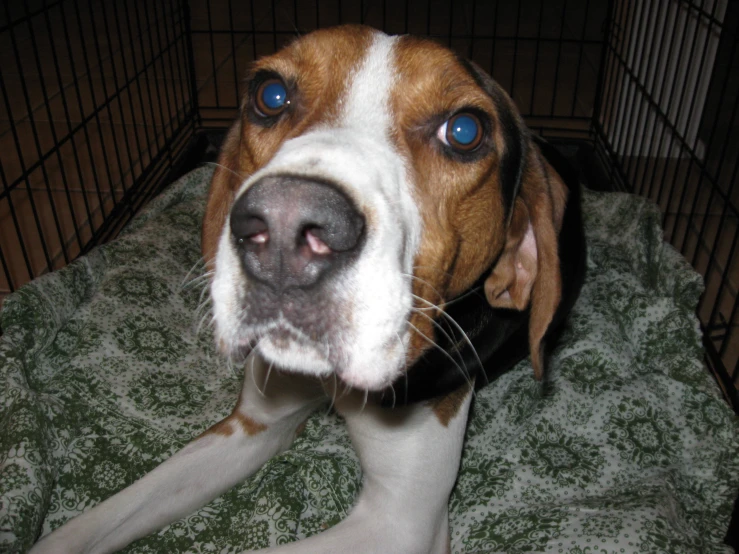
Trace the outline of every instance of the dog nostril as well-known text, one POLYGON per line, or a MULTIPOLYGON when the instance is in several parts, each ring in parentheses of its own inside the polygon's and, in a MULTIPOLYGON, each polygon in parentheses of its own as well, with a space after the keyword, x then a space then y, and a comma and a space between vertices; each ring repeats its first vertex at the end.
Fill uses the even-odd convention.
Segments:
POLYGON ((237 240, 238 244, 242 245, 247 241, 254 244, 265 244, 269 239, 269 229, 267 223, 259 217, 252 216, 244 218, 231 218, 232 233, 237 240))
POLYGON ((340 270, 361 251, 365 229, 365 218, 348 197, 334 185, 297 177, 277 175, 260 179, 235 201, 230 214, 230 238, 236 249, 245 273, 250 277, 278 291, 312 286, 325 276, 340 270))
POLYGON ((303 233, 306 242, 312 253, 318 255, 327 255, 332 253, 332 249, 316 235, 316 232, 320 230, 319 228, 306 228, 303 233))
POLYGON ((256 244, 265 244, 269 239, 269 233, 265 231, 263 232, 259 232, 246 238, 256 244))

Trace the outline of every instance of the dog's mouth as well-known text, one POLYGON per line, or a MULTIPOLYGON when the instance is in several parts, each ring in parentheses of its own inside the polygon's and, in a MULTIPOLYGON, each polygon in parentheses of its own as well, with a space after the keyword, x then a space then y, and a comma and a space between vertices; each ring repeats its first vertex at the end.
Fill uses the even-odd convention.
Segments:
POLYGON ((260 325, 258 329, 252 329, 249 335, 255 337, 250 341, 253 350, 262 355, 267 361, 288 372, 303 373, 320 376, 325 376, 335 371, 335 365, 330 359, 330 346, 319 338, 309 336, 282 316, 272 322, 260 325))
MULTIPOLYGON (((384 269, 380 263, 371 259, 359 258, 355 264, 311 287, 277 290, 244 274, 240 267, 226 260, 221 267, 232 270, 218 272, 212 286, 217 332, 221 351, 234 362, 241 363, 252 352, 261 357, 276 370, 338 381, 350 388, 365 391, 379 391, 391 385, 406 369, 410 340, 408 298, 410 294, 407 281, 400 272, 384 269)), ((234 252, 224 248, 224 254, 234 252)))
POLYGON ((243 333, 232 349, 231 356, 234 361, 246 361, 249 354, 259 354, 276 371, 314 376, 322 380, 327 379, 335 385, 339 383, 343 388, 364 391, 382 391, 397 377, 397 372, 391 372, 387 375, 370 372, 356 372, 348 362, 348 353, 343 349, 341 341, 332 341, 327 337, 311 336, 299 328, 283 315, 271 321, 242 329, 243 333))
POLYGON ((273 346, 275 348, 282 350, 286 350, 290 348, 294 342, 298 342, 303 347, 305 342, 292 326, 281 322, 276 325, 268 335, 266 338, 273 346))

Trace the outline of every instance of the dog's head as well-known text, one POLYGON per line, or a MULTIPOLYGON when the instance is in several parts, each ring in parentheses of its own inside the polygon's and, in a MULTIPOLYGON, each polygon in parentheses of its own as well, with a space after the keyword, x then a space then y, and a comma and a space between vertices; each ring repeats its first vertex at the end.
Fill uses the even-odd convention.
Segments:
POLYGON ((212 183, 203 229, 202 253, 214 272, 211 288, 217 337, 224 352, 232 356, 253 347, 269 361, 285 369, 323 377, 333 374, 355 389, 378 390, 390 385, 431 345, 440 306, 464 292, 486 272, 485 293, 491 306, 530 311, 529 341, 535 370, 541 376, 541 341, 560 300, 560 279, 557 239, 566 200, 566 187, 542 158, 508 96, 488 75, 435 43, 406 36, 391 37, 366 27, 348 26, 313 32, 252 66, 239 118, 229 130, 212 183))

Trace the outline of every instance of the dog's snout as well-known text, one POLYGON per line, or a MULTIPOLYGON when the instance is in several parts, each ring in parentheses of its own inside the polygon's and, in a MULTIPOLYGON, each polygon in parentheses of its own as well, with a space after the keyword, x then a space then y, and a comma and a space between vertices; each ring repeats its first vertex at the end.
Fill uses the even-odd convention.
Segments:
POLYGON ((277 290, 312 286, 332 270, 343 265, 360 251, 365 224, 364 218, 347 196, 332 184, 291 176, 272 176, 263 178, 253 185, 237 201, 231 210, 230 225, 244 269, 249 276, 277 290))

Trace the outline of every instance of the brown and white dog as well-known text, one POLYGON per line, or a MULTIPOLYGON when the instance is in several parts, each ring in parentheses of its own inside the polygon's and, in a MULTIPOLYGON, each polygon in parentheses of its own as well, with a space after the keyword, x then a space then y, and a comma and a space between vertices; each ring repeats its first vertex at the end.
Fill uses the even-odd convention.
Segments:
POLYGON ((33 553, 98 553, 114 551, 202 506, 257 470, 265 461, 289 446, 304 419, 329 396, 346 422, 363 468, 363 489, 351 514, 337 526, 301 542, 273 548, 269 552, 359 552, 446 553, 450 548, 447 502, 456 478, 472 391, 530 352, 536 378, 543 378, 544 336, 550 337, 573 303, 583 278, 584 252, 577 187, 551 148, 532 139, 508 96, 488 75, 435 43, 406 36, 392 37, 366 27, 348 26, 312 32, 252 66, 240 116, 228 133, 210 191, 202 238, 203 255, 213 272, 211 291, 217 341, 225 355, 246 359, 243 390, 232 414, 131 486, 50 534, 34 547, 33 553))

